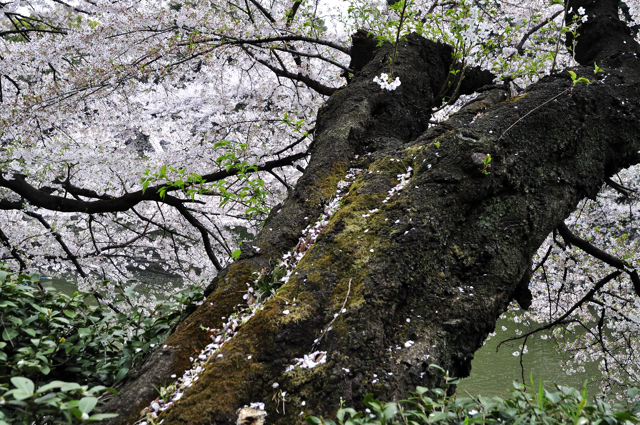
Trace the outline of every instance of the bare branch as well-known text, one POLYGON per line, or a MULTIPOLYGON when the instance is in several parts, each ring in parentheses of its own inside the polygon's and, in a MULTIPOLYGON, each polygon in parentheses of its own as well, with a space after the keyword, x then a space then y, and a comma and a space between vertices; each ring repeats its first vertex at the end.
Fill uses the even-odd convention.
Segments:
POLYGON ((564 10, 559 10, 554 14, 550 17, 541 22, 530 29, 521 39, 516 48, 521 56, 524 53, 523 48, 524 44, 528 38, 540 29, 546 25, 551 22, 558 16, 564 12, 564 10))
POLYGON ((341 45, 332 41, 320 39, 312 37, 298 35, 276 36, 268 37, 257 39, 243 39, 226 35, 220 35, 218 39, 210 38, 181 43, 178 45, 183 46, 188 46, 193 44, 210 43, 218 43, 217 46, 230 45, 261 45, 267 43, 300 41, 307 42, 318 45, 323 45, 340 51, 346 54, 350 54, 350 48, 341 45))
POLYGON ((507 342, 526 338, 538 332, 552 328, 561 323, 577 309, 582 306, 585 302, 590 301, 596 292, 609 282, 622 274, 622 272, 618 270, 609 274, 595 284, 593 288, 585 294, 585 296, 572 306, 567 312, 557 319, 543 326, 519 336, 512 337, 502 341, 497 345, 496 352, 500 347, 501 345, 507 342))
POLYGON ((12 256, 18 263, 20 268, 19 269, 21 272, 27 268, 26 264, 15 247, 11 244, 9 239, 4 232, 0 228, 0 239, 7 248, 9 249, 12 256))
POLYGON ((338 89, 332 87, 326 86, 301 73, 295 74, 285 70, 279 69, 262 59, 258 58, 245 47, 241 47, 252 59, 268 68, 278 76, 301 82, 318 93, 326 96, 330 96, 338 89))
POLYGON ((213 251, 209 237, 209 233, 207 229, 181 204, 176 204, 175 207, 188 222, 197 229, 198 229, 202 237, 206 253, 216 269, 218 271, 222 270, 222 266, 216 257, 213 251))

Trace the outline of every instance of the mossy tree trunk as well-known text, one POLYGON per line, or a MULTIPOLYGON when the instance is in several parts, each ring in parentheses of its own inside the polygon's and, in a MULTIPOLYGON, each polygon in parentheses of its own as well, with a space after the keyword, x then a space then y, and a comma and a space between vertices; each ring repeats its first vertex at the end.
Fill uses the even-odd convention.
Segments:
MULTIPOLYGON (((636 54, 640 49, 617 19, 617 0, 571 3, 574 9, 584 5, 590 18, 580 31, 593 41, 575 56, 585 65, 573 70, 593 83, 575 85, 566 71, 544 78, 520 97, 509 100, 500 88, 489 89, 444 124, 427 129, 431 110, 448 74, 452 50, 414 35, 401 44, 392 70, 403 82, 396 91, 381 90, 372 77, 389 71, 390 46, 373 51, 372 57, 345 88, 335 93, 320 111, 310 164, 289 199, 272 213, 254 244, 260 250, 248 251, 213 282, 206 302, 197 309, 133 376, 108 409, 122 414, 116 423, 134 423, 141 409, 158 395, 152 387, 166 384, 190 366, 189 358, 211 341, 201 327, 217 328, 241 304, 252 274, 271 267, 297 245, 302 230, 319 216, 349 169, 362 170, 318 239, 277 294, 226 343, 179 402, 160 416, 164 424, 236 424, 238 409, 253 402, 265 402, 268 424, 297 424, 306 414, 332 416, 341 399, 356 406, 368 392, 385 399, 403 398, 418 385, 430 387, 442 385, 442 375, 428 366, 434 362, 455 376, 467 376, 473 356, 512 298, 526 305, 532 257, 546 236, 571 213, 582 198, 596 196, 605 178, 640 160, 640 122, 636 116, 640 102, 640 66, 636 54), (310 369, 285 370, 306 354, 317 350, 326 352, 326 362, 310 369), (403 190, 396 190, 399 175, 410 173, 403 190), (594 60, 606 73, 593 75, 594 60)), ((486 75, 479 72, 465 82, 465 91, 476 89, 486 75)))

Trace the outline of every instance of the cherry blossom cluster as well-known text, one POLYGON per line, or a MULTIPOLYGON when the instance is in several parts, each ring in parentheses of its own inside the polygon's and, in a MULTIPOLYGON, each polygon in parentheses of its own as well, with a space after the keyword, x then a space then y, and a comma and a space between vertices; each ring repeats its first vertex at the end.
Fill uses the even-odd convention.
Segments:
POLYGON ((399 87, 402 84, 398 76, 392 81, 389 76, 385 73, 381 73, 381 76, 375 76, 373 80, 375 82, 383 89, 387 90, 392 91, 399 87))

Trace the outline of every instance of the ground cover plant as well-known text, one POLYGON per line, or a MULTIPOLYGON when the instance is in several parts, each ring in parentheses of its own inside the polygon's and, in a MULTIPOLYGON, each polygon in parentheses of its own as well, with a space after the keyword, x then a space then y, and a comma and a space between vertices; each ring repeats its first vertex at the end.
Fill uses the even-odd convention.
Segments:
MULTIPOLYGON (((412 397, 407 400, 395 402, 387 402, 374 399, 370 393, 364 400, 365 410, 358 411, 352 408, 341 407, 337 412, 333 421, 313 416, 305 418, 308 424, 336 425, 386 425, 469 424, 589 424, 606 425, 636 423, 640 422, 640 402, 623 404, 619 403, 610 404, 599 397, 589 397, 586 388, 579 389, 557 385, 545 388, 540 380, 536 386, 532 376, 528 386, 516 381, 508 396, 483 397, 458 394, 449 395, 447 389, 451 385, 456 385, 456 380, 447 379, 444 389, 432 389, 418 387, 412 397)), ((638 389, 630 389, 626 392, 630 399, 637 399, 638 389)))

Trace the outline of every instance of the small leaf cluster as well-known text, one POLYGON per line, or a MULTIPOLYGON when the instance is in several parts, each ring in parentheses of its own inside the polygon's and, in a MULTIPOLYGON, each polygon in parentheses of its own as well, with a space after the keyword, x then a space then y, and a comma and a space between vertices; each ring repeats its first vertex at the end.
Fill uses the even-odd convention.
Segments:
POLYGON ((591 84, 590 80, 584 77, 580 77, 578 78, 576 73, 570 70, 568 70, 568 74, 569 73, 572 80, 572 86, 574 86, 579 83, 582 83, 591 84))
MULTIPOLYGON (((165 198, 168 191, 177 189, 194 201, 196 195, 214 195, 220 197, 220 206, 223 207, 233 201, 246 206, 245 213, 249 219, 268 214, 270 209, 267 202, 267 197, 269 193, 265 188, 264 182, 258 175, 258 166, 254 163, 248 163, 243 157, 248 144, 244 143, 234 144, 226 140, 220 140, 214 144, 214 149, 223 152, 215 161, 219 166, 234 175, 237 180, 231 181, 225 179, 209 182, 201 175, 193 173, 187 175, 186 168, 179 169, 164 164, 158 172, 152 173, 150 169, 145 170, 141 179, 142 190, 144 194, 152 183, 164 181, 165 183, 157 191, 161 199, 165 198)), ((289 123, 299 129, 303 121, 289 123)))
MULTIPOLYGON (((367 410, 363 412, 350 408, 342 408, 337 411, 336 418, 340 425, 417 425, 438 423, 449 424, 561 424, 571 423, 576 424, 612 425, 617 424, 640 423, 640 401, 629 409, 621 405, 611 405, 600 399, 589 401, 586 388, 578 389, 570 387, 556 386, 551 390, 546 390, 540 381, 536 389, 532 378, 530 387, 514 381, 514 387, 509 397, 467 397, 447 396, 447 391, 442 389, 430 390, 424 387, 417 387, 415 396, 400 402, 386 402, 374 399, 370 393, 365 397, 364 402, 367 410)), ((336 425, 335 421, 311 416, 306 418, 306 423, 318 425, 336 425)), ((629 389, 630 398, 636 397, 638 389, 629 389)), ((455 380, 447 379, 447 386, 457 384, 455 380)))
POLYGON ((281 266, 276 266, 271 272, 267 272, 264 268, 260 274, 254 274, 256 291, 257 289, 256 295, 259 300, 265 300, 272 296, 282 284, 282 279, 286 274, 287 271, 285 267, 281 266))
POLYGON ((282 122, 280 123, 292 128, 293 133, 303 133, 305 137, 309 135, 307 131, 302 132, 302 128, 305 123, 305 119, 295 119, 289 116, 288 112, 285 111, 282 122))
POLYGON ((186 168, 179 169, 171 167, 164 164, 157 173, 150 174, 150 170, 146 170, 143 174, 144 176, 141 180, 143 194, 151 183, 161 180, 165 180, 169 181, 165 185, 158 189, 158 193, 162 200, 165 198, 167 190, 171 188, 176 188, 184 192, 189 198, 194 199, 196 194, 202 193, 206 191, 203 187, 206 181, 201 175, 192 173, 186 176, 186 168), (167 171, 177 174, 177 178, 168 178, 167 171))
POLYGON ((242 143, 233 146, 230 141, 222 140, 213 145, 217 149, 224 147, 230 149, 216 159, 216 163, 228 171, 232 170, 236 171, 236 176, 240 184, 234 186, 233 190, 228 190, 233 184, 225 180, 215 182, 215 187, 217 194, 221 197, 220 204, 221 208, 226 205, 231 201, 238 202, 246 206, 245 213, 250 219, 257 215, 264 215, 268 214, 269 210, 267 203, 267 196, 269 193, 265 188, 264 181, 258 177, 257 173, 258 169, 256 164, 250 164, 242 158, 242 154, 249 145, 242 143))
POLYGON ((379 47, 385 43, 389 43, 395 46, 400 41, 405 41, 408 34, 415 32, 422 35, 422 22, 420 19, 420 12, 414 8, 414 2, 411 0, 398 0, 400 1, 388 2, 388 11, 379 7, 374 3, 369 2, 351 1, 348 7, 348 15, 357 28, 366 28, 371 36, 375 37, 379 47))
POLYGON ((94 411, 98 403, 98 397, 106 391, 116 394, 115 389, 98 386, 90 388, 76 383, 53 381, 37 388, 32 380, 22 377, 11 377, 11 386, 4 384, 0 386, 0 425, 25 425, 49 423, 64 423, 71 424, 96 422, 117 416, 116 414, 95 413, 94 411))

